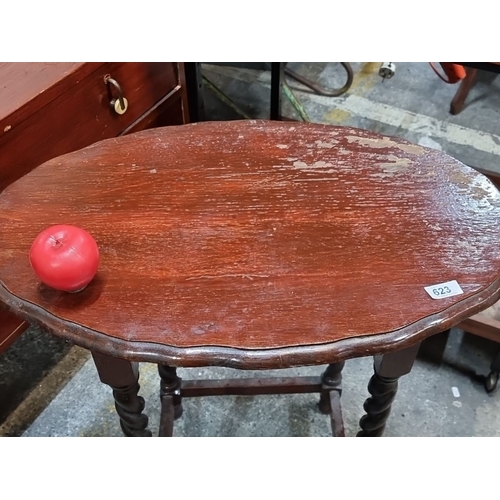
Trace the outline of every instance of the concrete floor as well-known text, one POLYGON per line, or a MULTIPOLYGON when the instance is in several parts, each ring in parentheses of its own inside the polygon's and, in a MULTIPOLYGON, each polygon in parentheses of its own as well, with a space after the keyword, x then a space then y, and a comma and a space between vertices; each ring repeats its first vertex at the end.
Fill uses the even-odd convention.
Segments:
MULTIPOLYGON (((349 92, 340 98, 320 97, 304 91, 300 84, 290 81, 290 85, 314 122, 348 125, 405 138, 417 143, 443 150, 467 164, 500 172, 500 136, 496 135, 500 118, 500 83, 490 74, 483 74, 470 94, 466 108, 457 116, 449 115, 449 104, 457 87, 445 84, 435 76, 427 63, 398 63, 395 77, 384 82, 377 75, 379 63, 352 63, 356 78, 349 92)), ((31 327, 0 359, 0 436, 121 436, 109 388, 101 385, 88 352, 31 327)), ((440 337, 426 343, 411 373, 400 381, 400 388, 386 431, 386 436, 500 436, 500 392, 487 396, 482 384, 492 358, 499 345, 454 329, 448 341, 442 364, 432 362, 440 337)), ((326 436, 330 433, 328 419, 316 410, 316 395, 201 398, 186 400, 184 417, 176 422, 175 436, 326 436)), ((210 65, 204 65, 204 74, 253 118, 268 118, 270 74, 260 70, 210 65)), ((370 357, 348 361, 344 370, 344 389, 342 400, 347 435, 355 435, 364 400, 367 396, 366 385, 372 371, 370 357)), ((140 381, 152 432, 157 432, 159 416, 158 379, 155 366, 142 363, 140 381)), ((327 86, 337 87, 343 85, 344 71, 337 63, 290 63, 291 67, 327 86)), ((238 115, 207 89, 206 107, 208 119, 238 119, 238 115)), ((249 376, 254 373, 215 368, 180 370, 181 376, 187 378, 206 378, 230 376, 249 376)), ((273 373, 318 374, 324 367, 309 367, 273 373)), ((284 116, 298 117, 284 97, 284 116)))

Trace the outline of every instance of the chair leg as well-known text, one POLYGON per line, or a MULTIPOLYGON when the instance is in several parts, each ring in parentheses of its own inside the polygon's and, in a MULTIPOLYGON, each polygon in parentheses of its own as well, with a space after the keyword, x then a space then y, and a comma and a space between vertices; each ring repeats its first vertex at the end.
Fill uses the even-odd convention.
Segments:
POLYGON ((460 85, 456 93, 451 102, 450 108, 450 112, 452 115, 456 115, 460 113, 464 106, 465 101, 471 89, 475 83, 477 77, 478 69, 467 68, 467 73, 465 77, 460 83, 460 85))
POLYGON ((397 392, 398 383, 398 379, 402 376, 410 372, 417 354, 420 344, 416 345, 398 352, 386 354, 374 357, 374 374, 371 378, 368 386, 368 390, 371 395, 364 403, 364 409, 366 413, 361 419, 359 424, 361 428, 357 435, 359 437, 369 437, 382 436, 391 410, 391 406, 397 392))
POLYGON ((134 437, 151 437, 151 431, 147 429, 148 421, 148 417, 143 412, 145 405, 144 399, 138 395, 140 387, 138 381, 139 374, 138 367, 138 363, 134 363, 123 359, 109 356, 95 352, 91 352, 101 381, 112 388, 115 401, 115 407, 120 419, 120 425, 125 436, 134 437))

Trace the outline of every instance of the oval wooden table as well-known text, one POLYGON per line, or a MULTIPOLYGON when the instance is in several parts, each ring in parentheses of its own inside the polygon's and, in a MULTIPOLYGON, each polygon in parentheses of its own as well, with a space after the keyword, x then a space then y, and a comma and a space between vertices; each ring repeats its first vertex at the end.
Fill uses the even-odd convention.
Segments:
POLYGON ((158 363, 161 379, 162 415, 159 435, 172 435, 173 420, 182 414, 181 398, 206 394, 254 394, 320 392, 320 410, 331 415, 334 436, 343 434, 339 400, 341 372, 344 359, 375 354, 375 367, 359 435, 382 435, 400 375, 409 373, 421 339, 449 328, 494 303, 500 296, 500 194, 486 177, 441 152, 356 129, 309 124, 255 121, 205 123, 155 129, 116 139, 111 139, 47 162, 6 189, 0 196, 0 298, 17 314, 92 351, 101 380, 111 386, 125 435, 149 435, 143 400, 138 394, 138 361, 158 363), (28 252, 33 239, 45 227, 61 223, 81 226, 96 238, 102 257, 97 277, 84 291, 74 294, 58 292, 40 284, 29 265, 28 252), (329 364, 321 377, 180 382, 175 367, 225 366, 243 369, 264 369, 329 364))

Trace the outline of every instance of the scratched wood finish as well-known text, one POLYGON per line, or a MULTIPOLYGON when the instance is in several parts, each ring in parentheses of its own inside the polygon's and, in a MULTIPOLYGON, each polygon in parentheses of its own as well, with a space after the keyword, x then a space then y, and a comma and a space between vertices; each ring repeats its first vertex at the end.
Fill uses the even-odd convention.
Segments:
POLYGON ((49 161, 6 189, 0 196, 0 298, 17 312, 86 347, 129 359, 168 363, 174 366, 217 364, 246 368, 263 368, 334 362, 350 357, 401 349, 449 327, 492 304, 500 296, 500 194, 487 178, 441 152, 356 129, 307 124, 254 121, 204 123, 144 131, 124 138, 112 139, 49 161), (50 290, 38 282, 28 263, 28 251, 35 235, 48 225, 62 223, 79 225, 95 236, 102 254, 98 277, 80 294, 67 294, 50 290), (465 294, 433 301, 423 287, 457 279, 465 294))

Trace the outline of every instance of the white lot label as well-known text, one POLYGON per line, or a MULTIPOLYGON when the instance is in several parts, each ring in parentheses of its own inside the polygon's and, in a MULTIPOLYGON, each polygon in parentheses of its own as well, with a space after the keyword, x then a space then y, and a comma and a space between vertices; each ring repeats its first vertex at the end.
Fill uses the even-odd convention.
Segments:
POLYGON ((424 288, 431 298, 436 299, 441 299, 454 296, 456 295, 463 294, 463 291, 460 286, 456 280, 452 280, 447 282, 425 287, 424 288))

